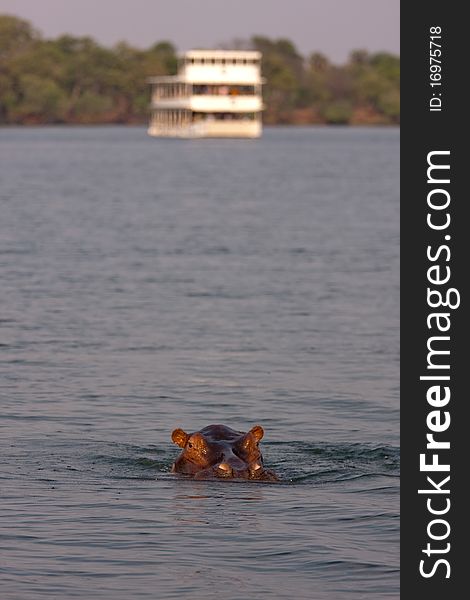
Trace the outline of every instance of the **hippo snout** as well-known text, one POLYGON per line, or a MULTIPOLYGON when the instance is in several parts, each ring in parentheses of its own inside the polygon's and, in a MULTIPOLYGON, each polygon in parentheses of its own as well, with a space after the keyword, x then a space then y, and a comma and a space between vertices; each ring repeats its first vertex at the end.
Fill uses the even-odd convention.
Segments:
POLYGON ((216 466, 216 476, 238 478, 247 478, 251 470, 247 464, 242 460, 236 457, 232 456, 232 457, 225 459, 216 466))
POLYGON ((216 467, 223 472, 228 473, 232 473, 242 472, 247 470, 248 466, 246 462, 231 452, 225 455, 222 460, 216 467))

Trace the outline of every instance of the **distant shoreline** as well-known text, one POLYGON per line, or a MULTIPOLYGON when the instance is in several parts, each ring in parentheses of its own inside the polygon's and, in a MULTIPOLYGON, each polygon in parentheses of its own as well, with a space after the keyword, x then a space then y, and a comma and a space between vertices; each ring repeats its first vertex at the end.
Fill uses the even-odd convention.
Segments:
MULTIPOLYGON (((0 14, 0 52, 2 63, 0 98, 0 125, 139 125, 149 122, 150 88, 148 81, 150 77, 175 75, 180 58, 174 44, 167 40, 158 41, 146 50, 136 49, 124 41, 110 48, 101 45, 90 37, 60 36, 54 39, 45 39, 29 22, 14 16, 0 14)), ((304 57, 288 38, 271 39, 257 34, 242 42, 245 49, 257 50, 262 56, 261 66, 263 79, 264 126, 298 126, 321 125, 374 126, 398 125, 400 121, 400 57, 386 52, 371 53, 360 49, 352 50, 346 64, 336 65, 318 50, 304 57)))
MULTIPOLYGON (((131 128, 147 128, 147 123, 108 123, 24 123, 0 124, 0 130, 5 129, 19 129, 28 128, 32 129, 51 128, 110 128, 114 127, 131 128)), ((323 129, 327 128, 340 129, 357 129, 361 128, 374 129, 384 128, 391 129, 399 129, 401 124, 379 123, 370 124, 366 123, 344 124, 318 123, 296 124, 293 123, 283 124, 263 124, 263 129, 272 129, 291 128, 295 129, 306 128, 314 128, 323 129)))

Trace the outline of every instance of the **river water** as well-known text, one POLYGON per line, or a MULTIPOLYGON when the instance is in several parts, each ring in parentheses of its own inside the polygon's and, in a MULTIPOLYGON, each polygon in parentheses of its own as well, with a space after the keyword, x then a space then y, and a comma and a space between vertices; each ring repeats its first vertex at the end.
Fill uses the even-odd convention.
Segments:
POLYGON ((2 600, 57 599, 276 599, 343 600, 398 598, 399 581, 399 326, 399 130, 383 128, 266 128, 260 140, 173 140, 148 138, 143 127, 0 129, 0 583, 2 600), (281 484, 185 480, 169 473, 179 449, 171 443, 170 434, 176 426, 192 432, 214 422, 245 431, 257 423, 266 429, 262 445, 266 465, 280 474, 281 484))

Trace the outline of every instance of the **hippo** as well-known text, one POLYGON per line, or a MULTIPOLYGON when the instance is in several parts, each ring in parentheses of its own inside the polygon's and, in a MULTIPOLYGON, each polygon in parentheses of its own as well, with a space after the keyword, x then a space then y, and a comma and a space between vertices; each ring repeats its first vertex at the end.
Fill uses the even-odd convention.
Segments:
POLYGON ((208 479, 217 478, 271 481, 278 481, 278 477, 270 470, 264 468, 262 456, 259 447, 259 442, 264 434, 263 428, 257 424, 246 433, 234 430, 224 425, 217 424, 205 427, 199 431, 189 434, 179 428, 172 432, 172 441, 184 449, 172 466, 172 472, 189 475, 197 479, 208 479))

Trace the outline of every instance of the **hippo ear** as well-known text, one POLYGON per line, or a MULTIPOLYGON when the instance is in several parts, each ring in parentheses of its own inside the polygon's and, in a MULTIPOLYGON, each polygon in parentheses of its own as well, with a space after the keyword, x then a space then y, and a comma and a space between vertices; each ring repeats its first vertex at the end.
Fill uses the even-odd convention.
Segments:
POLYGON ((178 428, 179 429, 175 429, 172 433, 172 441, 179 446, 183 448, 184 448, 190 436, 185 432, 182 429, 178 428))
POLYGON ((257 442, 261 440, 262 439, 264 435, 264 431, 262 427, 259 425, 255 425, 250 431, 254 436, 257 442))

